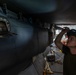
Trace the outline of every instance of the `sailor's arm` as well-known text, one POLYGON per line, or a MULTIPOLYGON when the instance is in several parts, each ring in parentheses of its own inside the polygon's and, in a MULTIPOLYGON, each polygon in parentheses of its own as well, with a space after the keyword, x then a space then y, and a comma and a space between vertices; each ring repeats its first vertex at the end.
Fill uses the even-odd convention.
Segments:
POLYGON ((70 28, 64 28, 57 36, 55 40, 55 43, 57 47, 61 50, 62 50, 63 45, 61 41, 62 37, 69 29, 70 28))

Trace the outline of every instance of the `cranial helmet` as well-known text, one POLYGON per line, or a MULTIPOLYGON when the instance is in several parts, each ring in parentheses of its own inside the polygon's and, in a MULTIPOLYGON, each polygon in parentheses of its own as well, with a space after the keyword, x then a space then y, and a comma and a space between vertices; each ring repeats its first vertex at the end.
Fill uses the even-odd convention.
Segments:
POLYGON ((66 35, 69 37, 70 36, 76 36, 76 30, 74 29, 72 29, 68 31, 66 35))

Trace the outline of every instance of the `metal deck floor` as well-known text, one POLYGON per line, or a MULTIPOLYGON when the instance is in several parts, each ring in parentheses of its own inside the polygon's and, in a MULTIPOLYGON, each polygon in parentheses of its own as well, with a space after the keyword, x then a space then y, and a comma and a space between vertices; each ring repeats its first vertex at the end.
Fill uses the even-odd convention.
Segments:
POLYGON ((51 66, 51 68, 54 73, 55 74, 47 74, 50 75, 63 75, 63 60, 64 54, 58 50, 56 51, 55 52, 56 60, 59 60, 61 62, 59 63, 53 63, 51 66))

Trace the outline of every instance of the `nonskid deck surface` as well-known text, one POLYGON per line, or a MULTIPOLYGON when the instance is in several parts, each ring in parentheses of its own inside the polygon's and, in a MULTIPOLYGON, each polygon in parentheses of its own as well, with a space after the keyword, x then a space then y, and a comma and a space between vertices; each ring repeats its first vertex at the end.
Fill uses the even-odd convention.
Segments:
POLYGON ((57 49, 55 52, 56 60, 58 62, 53 62, 55 63, 51 64, 50 68, 51 66, 51 68, 54 73, 52 74, 46 74, 49 75, 63 75, 63 59, 64 55, 61 51, 57 49))
MULTIPOLYGON (((44 60, 43 53, 42 53, 38 55, 32 65, 28 67, 28 68, 18 74, 19 75, 43 75, 44 63, 45 61, 44 60)), ((63 75, 62 71, 63 73, 63 57, 64 57, 63 53, 59 50, 57 49, 55 52, 55 62, 52 63, 50 67, 51 69, 54 73, 52 74, 46 74, 49 75, 63 75)))

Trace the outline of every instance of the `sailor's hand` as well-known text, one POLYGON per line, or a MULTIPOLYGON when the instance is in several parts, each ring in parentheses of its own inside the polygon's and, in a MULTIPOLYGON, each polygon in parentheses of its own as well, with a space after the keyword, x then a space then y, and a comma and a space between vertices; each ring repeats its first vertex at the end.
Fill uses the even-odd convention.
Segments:
POLYGON ((68 32, 70 29, 67 27, 65 27, 61 30, 64 32, 68 32))

